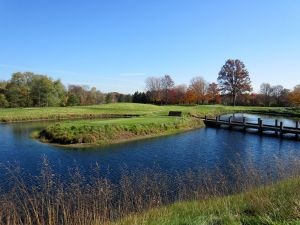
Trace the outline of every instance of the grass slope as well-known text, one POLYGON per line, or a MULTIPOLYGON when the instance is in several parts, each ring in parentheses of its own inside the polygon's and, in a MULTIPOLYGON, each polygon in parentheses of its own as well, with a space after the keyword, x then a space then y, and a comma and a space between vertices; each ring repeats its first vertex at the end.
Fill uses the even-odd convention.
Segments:
POLYGON ((260 188, 253 191, 231 196, 218 198, 214 198, 202 201, 180 202, 169 206, 153 209, 147 212, 140 214, 131 215, 116 222, 112 225, 194 225, 206 224, 209 225, 213 224, 232 225, 254 225, 263 224, 268 225, 291 224, 300 224, 300 178, 286 181, 270 186, 260 188))

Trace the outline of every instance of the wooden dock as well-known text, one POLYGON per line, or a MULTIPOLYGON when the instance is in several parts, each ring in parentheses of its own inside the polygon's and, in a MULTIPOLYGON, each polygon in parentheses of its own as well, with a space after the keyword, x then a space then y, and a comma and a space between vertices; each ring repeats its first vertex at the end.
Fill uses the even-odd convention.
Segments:
POLYGON ((221 120, 220 116, 219 116, 214 119, 208 118, 206 115, 204 118, 204 122, 207 127, 213 127, 217 128, 226 127, 230 129, 234 128, 238 128, 240 130, 245 131, 248 129, 256 129, 258 134, 262 134, 266 132, 271 132, 275 135, 283 138, 283 134, 290 134, 295 135, 295 138, 299 139, 300 132, 299 121, 295 121, 295 125, 294 127, 284 126, 283 122, 279 122, 278 120, 274 120, 274 125, 266 124, 264 124, 262 119, 258 118, 258 119, 257 123, 252 123, 246 122, 246 118, 244 116, 242 120, 243 121, 234 121, 232 116, 227 119, 229 120, 221 120))

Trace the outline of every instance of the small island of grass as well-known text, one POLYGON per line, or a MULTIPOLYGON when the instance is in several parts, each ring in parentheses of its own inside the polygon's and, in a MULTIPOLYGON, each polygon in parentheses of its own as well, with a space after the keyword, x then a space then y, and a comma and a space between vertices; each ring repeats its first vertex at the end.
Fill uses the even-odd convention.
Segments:
MULTIPOLYGON (((269 108, 247 107, 213 106, 160 106, 139 104, 129 103, 124 104, 114 104, 95 106, 92 109, 94 114, 90 114, 92 118, 99 117, 106 117, 106 119, 68 121, 55 123, 47 127, 43 130, 35 134, 34 136, 45 142, 63 145, 74 146, 104 145, 125 142, 133 140, 162 136, 168 135, 193 129, 200 128, 204 126, 203 122, 198 118, 207 115, 213 117, 222 114, 236 112, 252 112, 256 110, 266 113, 272 112, 269 108), (182 117, 168 116, 169 111, 178 111, 182 112, 182 117), (137 115, 129 118, 113 118, 114 116, 131 115, 137 115)), ((283 108, 273 108, 273 112, 286 114, 287 110, 283 108)), ((91 110, 91 107, 86 107, 87 108, 80 111, 91 110)), ((81 114, 79 112, 78 116, 85 116, 87 113, 81 114)), ((69 114, 61 114, 62 117, 67 117, 69 114)))

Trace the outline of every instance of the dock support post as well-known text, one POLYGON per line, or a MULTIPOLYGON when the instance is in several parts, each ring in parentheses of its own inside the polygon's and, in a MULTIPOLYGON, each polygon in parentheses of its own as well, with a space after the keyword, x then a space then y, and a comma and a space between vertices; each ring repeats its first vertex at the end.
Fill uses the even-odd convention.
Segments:
POLYGON ((219 116, 216 116, 216 127, 220 128, 218 127, 220 127, 219 120, 219 116))
POLYGON ((283 122, 280 122, 280 136, 282 139, 283 135, 283 122))
POLYGON ((227 128, 232 129, 231 123, 232 119, 232 116, 229 117, 229 123, 228 121, 229 127, 227 128))
MULTIPOLYGON (((296 121, 296 130, 300 129, 299 128, 299 121, 296 121)), ((296 133, 295 138, 298 139, 299 137, 298 133, 296 133)))
POLYGON ((277 131, 278 125, 278 119, 276 119, 275 122, 275 129, 276 127, 275 135, 278 136, 278 129, 277 131))
POLYGON ((262 134, 263 132, 263 126, 262 122, 264 122, 260 119, 262 118, 258 118, 258 126, 259 126, 258 130, 259 134, 262 134))
POLYGON ((246 117, 243 117, 243 131, 246 131, 246 117))

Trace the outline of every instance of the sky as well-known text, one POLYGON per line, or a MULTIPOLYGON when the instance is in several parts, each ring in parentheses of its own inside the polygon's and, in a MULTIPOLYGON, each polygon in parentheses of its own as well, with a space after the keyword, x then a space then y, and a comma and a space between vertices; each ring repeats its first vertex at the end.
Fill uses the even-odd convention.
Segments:
POLYGON ((209 82, 216 81, 219 71, 227 59, 239 59, 244 62, 250 74, 254 90, 259 90, 260 83, 267 82, 273 85, 280 84, 287 88, 291 88, 300 83, 300 21, 300 0, 294 0, 179 0, 80 0, 0 0, 0 80, 8 80, 12 73, 29 71, 59 79, 66 85, 75 84, 94 86, 104 92, 116 91, 124 93, 131 93, 145 90, 145 79, 150 76, 171 75, 176 84, 188 84, 193 76, 201 76, 209 82))

